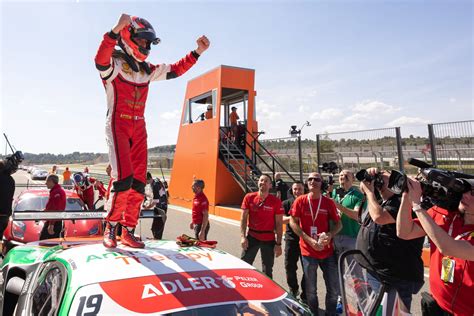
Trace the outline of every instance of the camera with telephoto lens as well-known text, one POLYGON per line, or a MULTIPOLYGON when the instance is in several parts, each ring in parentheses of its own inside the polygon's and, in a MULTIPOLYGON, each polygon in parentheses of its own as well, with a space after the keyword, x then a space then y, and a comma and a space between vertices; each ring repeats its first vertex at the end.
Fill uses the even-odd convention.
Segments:
MULTIPOLYGON (((430 165, 417 159, 412 158, 408 160, 409 164, 420 168, 420 173, 416 178, 420 183, 422 191, 422 200, 421 204, 423 208, 427 209, 435 205, 451 211, 456 211, 464 193, 470 191, 474 182, 474 175, 455 172, 434 168, 430 165)), ((396 194, 408 191, 407 176, 402 172, 396 170, 392 170, 389 180, 388 189, 396 194)))
POLYGON ((2 170, 1 171, 7 174, 14 174, 18 169, 20 163, 24 160, 24 156, 22 152, 21 151, 17 151, 11 155, 6 157, 4 161, 4 166, 2 170))
POLYGON ((329 186, 334 184, 335 182, 334 178, 334 174, 336 174, 340 168, 339 167, 334 161, 330 161, 332 162, 326 163, 326 162, 319 166, 321 170, 327 173, 330 173, 326 180, 325 178, 322 182, 321 191, 326 191, 329 187, 329 186))
POLYGON ((355 176, 357 180, 361 182, 364 181, 370 182, 374 181, 374 187, 379 190, 383 187, 384 182, 383 177, 381 172, 376 173, 378 174, 373 175, 369 174, 366 169, 362 169, 357 172, 355 176))

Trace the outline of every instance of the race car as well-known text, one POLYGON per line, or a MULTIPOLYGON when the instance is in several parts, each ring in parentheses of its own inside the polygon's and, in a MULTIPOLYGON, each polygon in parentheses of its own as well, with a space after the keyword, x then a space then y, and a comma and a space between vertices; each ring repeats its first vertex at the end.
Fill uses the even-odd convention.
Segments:
MULTIPOLYGON (((3 236, 3 242, 2 255, 4 256, 9 250, 15 246, 38 240, 44 224, 43 221, 13 221, 11 217, 3 236)), ((35 210, 39 211, 44 209, 48 200, 49 194, 49 190, 45 188, 24 190, 15 200, 13 206, 13 214, 28 211, 35 210)), ((98 236, 102 235, 102 222, 99 220, 75 220, 73 221, 64 221, 64 236, 98 236)), ((83 204, 78 195, 74 192, 69 190, 65 190, 66 194, 66 211, 79 211, 83 210, 83 204)))
POLYGON ((221 250, 195 246, 187 247, 179 247, 175 241, 153 240, 146 241, 144 250, 120 246, 114 249, 105 249, 100 239, 95 242, 78 238, 67 242, 47 241, 37 242, 15 248, 10 251, 2 263, 0 310, 5 315, 189 315, 311 315, 310 311, 282 288, 252 266, 221 250))

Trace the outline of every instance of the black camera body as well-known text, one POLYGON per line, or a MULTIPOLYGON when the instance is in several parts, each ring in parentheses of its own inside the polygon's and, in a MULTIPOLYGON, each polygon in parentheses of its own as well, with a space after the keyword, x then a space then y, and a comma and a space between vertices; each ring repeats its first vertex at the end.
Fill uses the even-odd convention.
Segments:
MULTIPOLYGON (((470 191, 472 187, 474 176, 466 174, 434 168, 430 165, 417 159, 412 158, 408 160, 409 164, 420 168, 420 172, 416 179, 420 182, 422 190, 422 207, 427 208, 436 205, 444 208, 450 211, 457 211, 459 203, 464 193, 470 191)), ((403 173, 396 170, 392 170, 388 187, 394 193, 399 194, 408 190, 407 183, 407 176, 403 173)))
POLYGON ((327 163, 326 162, 319 166, 321 170, 325 172, 331 174, 327 177, 328 178, 323 180, 321 187, 321 191, 327 191, 327 190, 331 184, 332 185, 335 183, 334 176, 339 170, 340 169, 338 165, 333 161, 327 163))
POLYGON ((370 182, 374 181, 374 187, 379 190, 383 187, 384 183, 383 177, 381 172, 379 172, 373 176, 368 173, 366 169, 362 169, 357 172, 355 176, 358 181, 365 181, 370 182))
POLYGON ((20 163, 24 160, 24 156, 22 152, 21 151, 17 151, 11 155, 6 157, 4 161, 4 167, 0 171, 6 174, 10 175, 15 173, 18 169, 20 163))

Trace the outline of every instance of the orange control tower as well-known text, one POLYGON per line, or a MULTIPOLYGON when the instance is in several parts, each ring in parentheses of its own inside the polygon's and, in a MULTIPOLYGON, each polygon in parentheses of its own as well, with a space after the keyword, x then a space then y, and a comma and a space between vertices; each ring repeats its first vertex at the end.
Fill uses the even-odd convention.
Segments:
POLYGON ((255 100, 256 92, 254 88, 255 70, 222 65, 188 82, 182 113, 178 138, 169 187, 170 197, 170 203, 184 207, 191 208, 193 194, 191 187, 193 179, 202 179, 206 182, 204 191, 209 200, 209 213, 229 218, 240 219, 240 212, 224 207, 231 205, 239 207, 246 192, 257 190, 256 178, 259 174, 254 155, 257 142, 257 122, 255 116, 255 100), (238 116, 238 125, 231 128, 230 115, 233 107, 238 116))

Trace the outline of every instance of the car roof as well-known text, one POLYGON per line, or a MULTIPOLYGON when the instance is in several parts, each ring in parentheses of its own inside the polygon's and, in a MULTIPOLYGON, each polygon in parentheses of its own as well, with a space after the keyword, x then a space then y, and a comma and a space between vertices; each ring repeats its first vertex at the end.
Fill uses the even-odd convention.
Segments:
MULTIPOLYGON (((27 198, 34 196, 44 197, 45 196, 49 196, 50 192, 50 190, 46 188, 38 188, 34 189, 29 189, 25 190, 19 195, 18 199, 22 199, 27 198)), ((79 197, 76 192, 69 190, 64 190, 66 194, 66 197, 71 198, 79 198, 79 197)))

